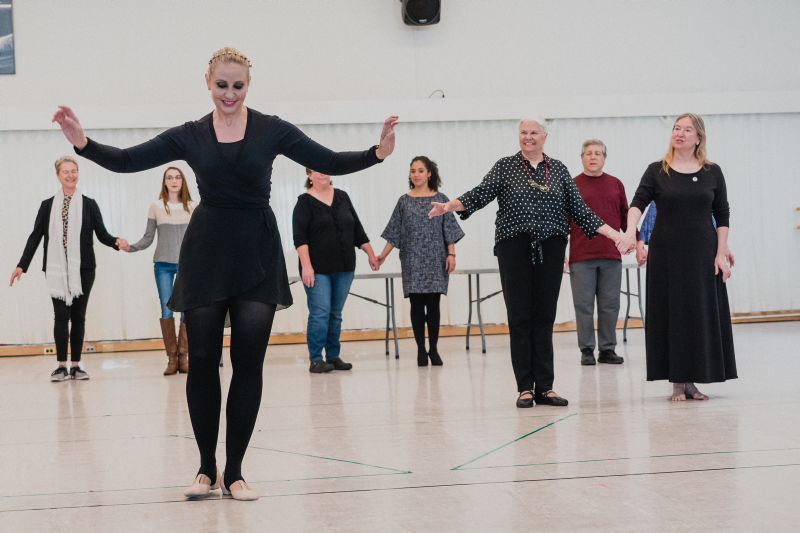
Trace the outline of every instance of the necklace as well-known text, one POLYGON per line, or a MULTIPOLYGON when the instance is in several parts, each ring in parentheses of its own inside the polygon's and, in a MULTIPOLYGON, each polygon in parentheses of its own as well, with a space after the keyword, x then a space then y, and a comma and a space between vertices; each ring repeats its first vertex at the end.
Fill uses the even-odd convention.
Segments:
POLYGON ((528 181, 530 185, 539 190, 543 192, 550 192, 549 183, 549 175, 547 161, 543 156, 543 160, 545 167, 545 185, 541 185, 534 180, 530 170, 528 167, 529 163, 521 153, 523 167, 528 175, 528 181))

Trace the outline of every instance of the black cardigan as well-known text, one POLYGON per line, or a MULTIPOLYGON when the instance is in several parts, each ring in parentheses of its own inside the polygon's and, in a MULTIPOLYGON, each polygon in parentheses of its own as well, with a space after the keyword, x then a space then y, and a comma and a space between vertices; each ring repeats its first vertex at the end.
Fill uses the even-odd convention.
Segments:
MULTIPOLYGON (((93 246, 93 232, 96 234, 101 243, 118 250, 115 242, 117 238, 109 234, 104 225, 101 213, 97 204, 94 199, 82 195, 82 224, 80 232, 80 243, 81 269, 94 269, 96 264, 93 246)), ((41 270, 46 271, 47 255, 47 249, 49 238, 49 221, 54 197, 50 197, 42 202, 37 214, 33 230, 28 239, 22 256, 17 266, 26 273, 40 241, 44 238, 43 266, 41 270)))

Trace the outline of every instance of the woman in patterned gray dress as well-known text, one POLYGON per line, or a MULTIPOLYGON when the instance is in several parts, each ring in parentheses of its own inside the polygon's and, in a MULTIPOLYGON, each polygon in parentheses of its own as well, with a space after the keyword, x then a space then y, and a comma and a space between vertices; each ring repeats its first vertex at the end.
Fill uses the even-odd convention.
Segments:
POLYGON ((429 357, 432 365, 439 366, 443 364, 437 348, 440 319, 439 305, 440 295, 447 294, 449 275, 455 268, 455 243, 465 236, 452 213, 432 220, 428 216, 432 201, 448 202, 447 196, 438 191, 441 181, 436 163, 424 156, 417 156, 411 162, 409 176, 409 192, 400 197, 382 236, 388 242, 377 259, 381 265, 393 248, 399 248, 404 296, 410 298, 412 326, 418 349, 417 361, 419 366, 427 366, 429 357), (425 348, 425 324, 428 328, 429 350, 425 348))

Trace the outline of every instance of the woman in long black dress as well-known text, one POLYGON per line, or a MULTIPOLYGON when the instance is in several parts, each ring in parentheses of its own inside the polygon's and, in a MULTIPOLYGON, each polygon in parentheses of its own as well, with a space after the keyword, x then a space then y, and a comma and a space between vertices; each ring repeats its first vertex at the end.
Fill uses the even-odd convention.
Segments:
POLYGON ((203 497, 222 483, 223 492, 241 500, 253 500, 259 496, 245 484, 240 467, 256 421, 262 390, 262 368, 275 310, 288 307, 292 302, 277 223, 269 204, 272 162, 280 153, 301 164, 334 175, 354 172, 378 163, 393 152, 395 116, 385 119, 379 145, 360 152, 334 152, 309 139, 299 129, 275 116, 264 115, 243 105, 250 82, 249 59, 233 48, 222 48, 212 56, 205 79, 216 109, 202 118, 168 130, 140 145, 125 149, 102 145, 86 137, 77 118, 70 108, 61 106, 53 118, 79 154, 115 172, 138 172, 176 160, 185 160, 195 173, 201 200, 191 219, 181 247, 178 272, 169 306, 174 311, 184 311, 189 343, 190 364, 187 379, 187 398, 191 421, 201 457, 200 468, 192 486, 185 492, 188 497, 203 497), (221 401, 218 365, 221 355, 225 317, 229 312, 231 325, 230 352, 233 374, 227 400, 226 463, 224 475, 220 476, 215 459, 221 401))
POLYGON ((678 117, 674 124, 669 148, 663 159, 649 165, 634 196, 628 216, 628 229, 620 248, 630 250, 634 246, 637 223, 647 205, 654 199, 659 209, 652 233, 647 261, 646 338, 647 380, 668 379, 673 385, 672 402, 686 399, 705 400, 709 398, 697 389, 695 383, 720 382, 737 377, 729 306, 725 283, 730 276, 734 258, 728 246, 729 214, 725 181, 720 167, 707 159, 705 126, 701 117, 687 113, 678 117), (712 222, 711 213, 717 223, 716 231, 712 222))

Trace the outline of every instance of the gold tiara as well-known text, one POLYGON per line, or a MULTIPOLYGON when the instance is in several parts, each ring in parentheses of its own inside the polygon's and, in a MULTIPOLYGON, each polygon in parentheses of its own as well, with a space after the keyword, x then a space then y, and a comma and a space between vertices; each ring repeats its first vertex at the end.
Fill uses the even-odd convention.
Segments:
POLYGON ((252 64, 247 57, 240 53, 229 51, 225 51, 223 52, 219 52, 214 55, 209 61, 210 66, 214 60, 221 57, 226 56, 235 56, 240 58, 247 62, 248 66, 252 68, 252 64))

